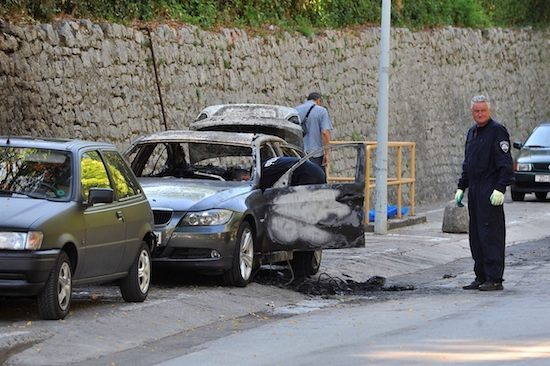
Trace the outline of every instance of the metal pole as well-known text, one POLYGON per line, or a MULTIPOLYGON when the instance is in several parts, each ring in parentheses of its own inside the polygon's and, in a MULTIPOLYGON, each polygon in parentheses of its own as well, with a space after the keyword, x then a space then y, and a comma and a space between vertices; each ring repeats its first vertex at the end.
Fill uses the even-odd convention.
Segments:
POLYGON ((151 35, 151 31, 149 27, 144 27, 140 29, 147 31, 148 36, 149 40, 149 47, 151 52, 154 71, 155 78, 159 97, 160 104, 162 117, 163 117, 163 123, 166 131, 167 130, 168 130, 165 113, 164 104, 161 91, 159 78, 157 68, 157 64, 153 46, 153 43, 151 35))
POLYGON ((387 234, 387 186, 388 164, 388 100, 389 78, 389 53, 390 31, 391 0, 383 0, 382 9, 381 43, 380 50, 379 95, 377 148, 376 163, 376 192, 375 215, 375 224, 374 228, 375 234, 387 234))

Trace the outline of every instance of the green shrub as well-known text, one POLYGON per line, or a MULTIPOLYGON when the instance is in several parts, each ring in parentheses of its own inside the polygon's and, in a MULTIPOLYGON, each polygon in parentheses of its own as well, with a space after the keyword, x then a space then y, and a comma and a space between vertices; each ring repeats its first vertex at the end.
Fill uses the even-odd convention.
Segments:
POLYGON ((546 0, 480 0, 481 5, 494 24, 500 26, 506 26, 510 25, 521 26, 529 25, 536 26, 548 26, 550 23, 550 1, 546 0))
MULTIPOLYGON (((37 0, 2 0, 5 4, 0 9, 0 16, 8 19, 41 22, 50 22, 53 17, 65 14, 79 18, 87 18, 95 20, 103 19, 114 22, 127 23, 134 21, 156 21, 171 20, 198 26, 207 29, 215 26, 264 28, 268 25, 276 25, 283 30, 296 30, 305 33, 311 32, 311 28, 321 28, 325 27, 338 28, 352 26, 380 24, 382 0, 236 0, 37 0)), ((547 27, 550 21, 550 0, 392 0, 391 26, 418 29, 426 27, 450 25, 462 27, 484 28, 493 25, 505 27, 525 26, 529 25, 547 27)))
POLYGON ((491 26, 491 22, 485 13, 483 7, 475 0, 457 0, 447 5, 450 19, 452 24, 463 27, 480 28, 491 26))

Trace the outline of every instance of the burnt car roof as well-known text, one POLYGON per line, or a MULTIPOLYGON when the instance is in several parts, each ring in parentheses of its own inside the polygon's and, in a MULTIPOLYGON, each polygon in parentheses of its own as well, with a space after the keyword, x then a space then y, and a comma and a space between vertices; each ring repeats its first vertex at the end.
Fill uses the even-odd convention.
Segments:
POLYGON ((84 147, 95 146, 95 147, 110 148, 115 149, 114 145, 104 142, 97 142, 80 140, 56 138, 39 138, 27 136, 0 136, 0 145, 5 146, 31 147, 64 150, 77 150, 84 147))
POLYGON ((303 133, 300 124, 299 115, 296 109, 288 107, 272 105, 254 104, 232 104, 230 105, 220 105, 208 107, 204 109, 194 122, 190 123, 190 129, 200 131, 224 131, 242 133, 259 133, 278 136, 284 139, 288 142, 297 146, 303 147, 303 133))
POLYGON ((177 142, 186 141, 192 141, 210 143, 227 143, 245 146, 251 146, 257 141, 266 140, 277 141, 283 143, 287 142, 280 137, 260 134, 211 131, 174 130, 168 130, 153 133, 140 137, 132 143, 132 146, 139 144, 146 143, 166 142, 173 141, 177 142))
POLYGON ((296 124, 299 124, 299 115, 296 109, 291 107, 265 104, 223 104, 210 106, 205 108, 200 112, 195 121, 199 121, 207 118, 218 117, 225 117, 254 116, 279 119, 284 119, 296 124))

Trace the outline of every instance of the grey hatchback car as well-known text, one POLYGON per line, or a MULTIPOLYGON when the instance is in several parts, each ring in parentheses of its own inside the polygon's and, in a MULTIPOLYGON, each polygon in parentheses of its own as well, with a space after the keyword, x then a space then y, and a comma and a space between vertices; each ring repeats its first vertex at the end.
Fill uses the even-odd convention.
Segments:
POLYGON ((45 319, 63 319, 69 313, 73 285, 119 280, 122 296, 126 301, 143 302, 148 294, 151 276, 150 254, 155 243, 152 212, 148 201, 135 176, 114 146, 107 143, 60 139, 39 139, 28 137, 5 137, 0 137, 0 245, 0 296, 36 296, 39 315, 45 319))

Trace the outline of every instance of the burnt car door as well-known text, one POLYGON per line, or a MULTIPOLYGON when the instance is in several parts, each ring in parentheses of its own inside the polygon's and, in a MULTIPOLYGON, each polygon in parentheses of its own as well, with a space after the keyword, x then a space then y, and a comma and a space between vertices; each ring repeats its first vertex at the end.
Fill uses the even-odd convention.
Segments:
POLYGON ((334 149, 342 149, 356 153, 356 159, 350 158, 348 151, 346 160, 351 161, 349 170, 354 170, 353 174, 349 179, 345 178, 332 183, 290 186, 291 178, 294 171, 315 152, 303 158, 283 175, 272 187, 265 190, 264 197, 266 201, 266 238, 269 251, 290 250, 296 251, 360 247, 365 245, 364 233, 365 213, 364 205, 366 176, 365 163, 365 145, 361 143, 353 143, 328 146, 334 156, 334 149))

